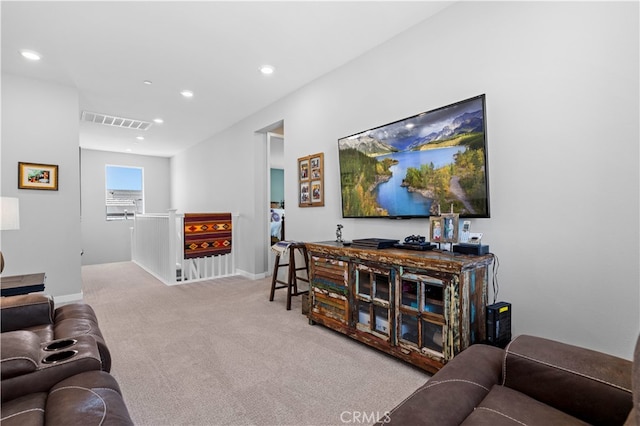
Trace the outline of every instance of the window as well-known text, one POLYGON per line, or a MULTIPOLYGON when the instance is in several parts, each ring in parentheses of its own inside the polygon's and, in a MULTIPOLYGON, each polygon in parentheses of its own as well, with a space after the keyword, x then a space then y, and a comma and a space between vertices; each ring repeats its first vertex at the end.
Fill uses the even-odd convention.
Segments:
POLYGON ((144 213, 143 169, 138 167, 116 166, 106 165, 106 220, 123 220, 133 217, 134 212, 140 214, 144 213))

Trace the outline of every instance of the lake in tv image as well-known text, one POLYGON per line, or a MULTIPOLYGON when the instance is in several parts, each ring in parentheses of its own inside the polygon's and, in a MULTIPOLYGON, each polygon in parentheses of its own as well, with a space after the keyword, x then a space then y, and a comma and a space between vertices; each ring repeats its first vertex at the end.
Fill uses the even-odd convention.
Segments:
POLYGON ((487 186, 484 95, 369 130, 339 140, 339 151, 343 217, 425 217, 443 212, 449 212, 451 208, 462 217, 488 217, 488 195, 487 186))

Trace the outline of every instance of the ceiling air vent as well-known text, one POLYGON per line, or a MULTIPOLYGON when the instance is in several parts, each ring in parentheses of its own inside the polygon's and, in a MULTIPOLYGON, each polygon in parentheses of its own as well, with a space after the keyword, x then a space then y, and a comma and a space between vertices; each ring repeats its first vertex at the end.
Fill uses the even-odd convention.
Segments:
POLYGON ((147 130, 153 123, 129 118, 118 117, 104 114, 83 111, 81 115, 81 120, 83 121, 115 127, 127 128, 137 130, 147 130))

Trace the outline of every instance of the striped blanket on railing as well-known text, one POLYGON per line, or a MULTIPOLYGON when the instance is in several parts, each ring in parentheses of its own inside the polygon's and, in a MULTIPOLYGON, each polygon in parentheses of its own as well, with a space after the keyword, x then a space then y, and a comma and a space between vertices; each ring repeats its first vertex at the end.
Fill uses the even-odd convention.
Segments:
POLYGON ((231 213, 184 213, 184 259, 223 255, 231 253, 232 241, 232 218, 231 213))

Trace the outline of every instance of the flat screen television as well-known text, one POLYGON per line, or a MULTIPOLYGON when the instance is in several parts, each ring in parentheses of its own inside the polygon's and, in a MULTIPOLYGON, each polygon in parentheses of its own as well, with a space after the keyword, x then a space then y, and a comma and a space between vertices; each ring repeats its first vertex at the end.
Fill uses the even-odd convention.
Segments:
POLYGON ((490 217, 487 162, 485 94, 478 96, 358 133, 338 140, 340 176, 342 199, 342 214, 344 218, 417 218, 451 212, 451 208, 463 218, 486 218, 490 217))

